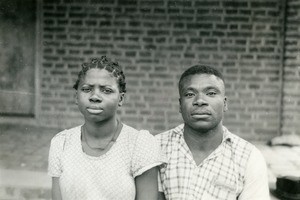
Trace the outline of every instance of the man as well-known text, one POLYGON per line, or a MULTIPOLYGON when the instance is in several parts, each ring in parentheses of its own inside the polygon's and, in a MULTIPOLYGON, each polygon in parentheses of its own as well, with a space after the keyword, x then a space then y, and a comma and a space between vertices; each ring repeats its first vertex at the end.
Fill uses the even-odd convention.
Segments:
POLYGON ((182 75, 179 82, 179 94, 180 112, 185 123, 175 128, 156 136, 160 142, 163 151, 167 157, 167 163, 160 168, 159 179, 160 199, 173 199, 192 200, 196 199, 209 200, 229 200, 233 199, 244 200, 270 200, 268 187, 267 170, 263 156, 252 144, 231 133, 223 126, 222 122, 224 113, 227 109, 227 99, 225 95, 225 86, 222 74, 217 70, 211 67, 195 65, 186 70, 182 75))

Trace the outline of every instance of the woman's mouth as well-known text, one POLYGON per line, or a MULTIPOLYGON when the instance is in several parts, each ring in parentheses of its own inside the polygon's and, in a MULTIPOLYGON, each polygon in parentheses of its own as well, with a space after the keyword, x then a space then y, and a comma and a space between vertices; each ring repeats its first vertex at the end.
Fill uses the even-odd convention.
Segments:
POLYGON ((99 108, 87 108, 87 111, 92 114, 99 114, 103 112, 103 109, 99 108))

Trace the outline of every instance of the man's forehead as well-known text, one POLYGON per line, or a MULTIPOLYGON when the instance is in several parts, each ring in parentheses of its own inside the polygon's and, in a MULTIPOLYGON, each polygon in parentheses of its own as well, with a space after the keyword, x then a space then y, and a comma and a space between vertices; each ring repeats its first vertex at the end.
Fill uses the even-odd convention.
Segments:
POLYGON ((225 93, 225 85, 222 79, 214 75, 210 74, 194 74, 186 77, 182 80, 179 93, 181 91, 193 88, 195 89, 202 88, 202 89, 209 88, 216 88, 225 93))
POLYGON ((212 74, 194 74, 192 75, 186 76, 182 81, 182 83, 198 82, 208 82, 206 81, 220 83, 224 85, 224 81, 220 78, 212 74))

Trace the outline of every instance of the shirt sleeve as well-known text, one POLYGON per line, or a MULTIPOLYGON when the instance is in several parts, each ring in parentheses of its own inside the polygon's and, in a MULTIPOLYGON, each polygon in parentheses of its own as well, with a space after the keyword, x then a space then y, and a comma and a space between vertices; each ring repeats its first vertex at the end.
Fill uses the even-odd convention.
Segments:
POLYGON ((62 172, 61 158, 62 156, 65 140, 65 136, 61 133, 58 134, 52 138, 50 146, 48 161, 48 175, 52 177, 60 177, 62 172))
POLYGON ((244 187, 241 194, 238 199, 241 200, 270 200, 270 197, 268 183, 268 176, 266 163, 264 158, 260 151, 256 148, 254 146, 254 148, 250 155, 246 170, 244 187))
POLYGON ((132 171, 133 177, 139 176, 140 175, 146 171, 156 166, 158 166, 164 163, 164 158, 161 152, 159 144, 155 137, 152 135, 147 131, 139 131, 137 138, 134 145, 132 156, 132 171))

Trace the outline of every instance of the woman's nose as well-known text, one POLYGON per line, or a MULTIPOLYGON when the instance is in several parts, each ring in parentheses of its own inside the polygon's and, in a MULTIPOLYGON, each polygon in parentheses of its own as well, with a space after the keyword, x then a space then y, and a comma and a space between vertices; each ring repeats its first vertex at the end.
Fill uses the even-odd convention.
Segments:
POLYGON ((90 96, 89 100, 92 102, 102 102, 102 98, 100 90, 96 89, 94 89, 91 96, 90 96))

